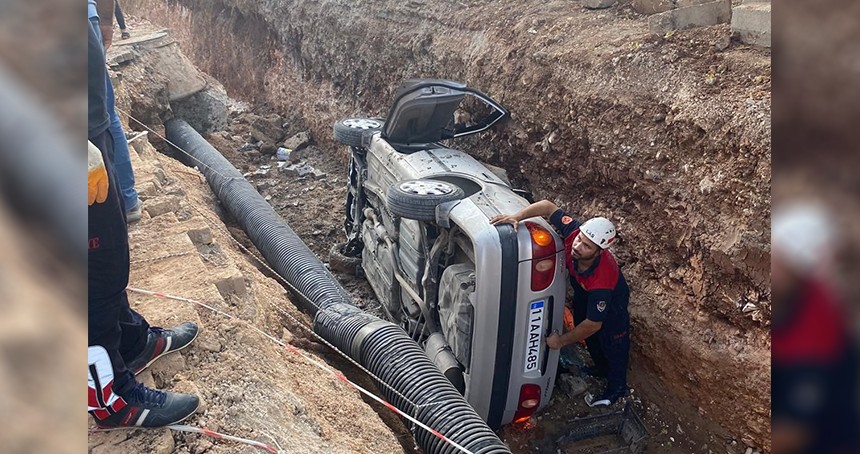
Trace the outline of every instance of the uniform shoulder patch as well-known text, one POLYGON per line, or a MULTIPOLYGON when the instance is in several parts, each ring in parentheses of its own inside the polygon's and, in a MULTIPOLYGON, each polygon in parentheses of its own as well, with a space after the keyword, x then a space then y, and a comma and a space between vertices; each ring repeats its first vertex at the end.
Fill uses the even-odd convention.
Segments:
POLYGON ((563 216, 561 220, 562 223, 566 225, 571 223, 573 220, 574 219, 570 216, 563 216))
POLYGON ((599 312, 604 312, 607 306, 607 305, 606 301, 601 301, 597 303, 596 307, 599 312))

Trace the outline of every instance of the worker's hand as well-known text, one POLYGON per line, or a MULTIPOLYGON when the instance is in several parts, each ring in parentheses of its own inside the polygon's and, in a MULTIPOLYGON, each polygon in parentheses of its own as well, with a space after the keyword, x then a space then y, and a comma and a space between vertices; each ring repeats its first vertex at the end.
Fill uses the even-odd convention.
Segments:
POLYGON ((102 203, 106 200, 109 189, 109 180, 103 158, 101 152, 95 145, 88 141, 88 205, 93 205, 93 203, 102 203))
POLYGON ((496 215, 489 219, 492 225, 496 225, 506 223, 511 224, 516 231, 518 224, 519 220, 513 215, 496 215))
POLYGON ((561 349, 564 345, 562 338, 557 332, 553 332, 550 336, 547 337, 546 342, 547 346, 551 349, 561 349))

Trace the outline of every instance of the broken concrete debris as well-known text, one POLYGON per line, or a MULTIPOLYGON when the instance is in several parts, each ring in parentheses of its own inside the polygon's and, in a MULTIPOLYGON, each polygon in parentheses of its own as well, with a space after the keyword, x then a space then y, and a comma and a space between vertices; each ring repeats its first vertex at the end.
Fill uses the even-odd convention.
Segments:
POLYGON ((608 8, 616 4, 617 0, 583 0, 583 4, 585 8, 590 9, 603 9, 608 8))
POLYGON ((310 132, 306 131, 298 133, 284 141, 283 147, 298 151, 310 144, 311 140, 310 132))
POLYGON ((732 10, 730 0, 718 0, 712 2, 669 10, 649 17, 649 27, 652 33, 662 34, 677 30, 714 25, 722 23, 727 23, 731 20, 732 10))
POLYGON ((178 212, 180 205, 179 199, 172 196, 156 202, 154 201, 145 205, 144 209, 149 215, 152 218, 156 217, 169 212, 178 212))
POLYGON ((286 133, 283 126, 285 123, 281 117, 275 114, 264 116, 255 116, 250 120, 250 125, 255 130, 271 139, 271 143, 274 144, 280 141, 285 137, 286 133))
POLYGON ((326 177, 326 173, 325 173, 306 164, 294 164, 292 165, 281 167, 281 172, 288 176, 294 176, 299 178, 310 177, 316 180, 321 179, 326 177))
POLYGON ((745 3, 737 6, 732 9, 732 17, 731 22, 732 34, 738 37, 741 41, 745 43, 768 48, 771 47, 771 2, 751 2, 747 0, 745 3))
POLYGON ((312 138, 309 131, 305 131, 296 134, 284 141, 283 148, 291 150, 289 158, 290 162, 297 163, 305 158, 308 148, 312 141, 312 138))
POLYGON ((247 142, 242 145, 239 150, 241 152, 246 152, 252 150, 259 150, 262 143, 258 141, 255 141, 251 142, 247 142))

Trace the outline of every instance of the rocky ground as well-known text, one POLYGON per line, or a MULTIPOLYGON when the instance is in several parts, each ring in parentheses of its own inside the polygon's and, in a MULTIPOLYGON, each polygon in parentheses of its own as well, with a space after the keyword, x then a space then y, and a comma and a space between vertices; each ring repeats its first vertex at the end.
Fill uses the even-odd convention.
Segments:
MULTIPOLYGON (((201 174, 157 152, 144 136, 134 141, 133 163, 144 210, 143 219, 129 228, 131 263, 130 286, 198 300, 234 317, 228 317, 189 303, 130 292, 130 303, 154 325, 169 327, 190 320, 201 325, 201 335, 188 349, 166 356, 137 377, 147 385, 178 392, 193 392, 202 398, 199 412, 187 420, 188 424, 262 442, 287 452, 395 452, 401 449, 397 439, 354 389, 263 335, 260 331, 304 350, 305 354, 325 362, 337 355, 319 355, 308 342, 307 320, 292 304, 281 285, 257 269, 254 259, 240 248, 220 219, 221 211, 201 174)), ((93 453, 138 452, 179 453, 203 453, 252 452, 255 448, 198 435, 162 430, 91 432, 87 449, 93 453)))
MULTIPOLYGON (((133 1, 127 7, 173 29, 171 33, 194 62, 224 84, 229 94, 249 104, 234 104, 228 123, 208 139, 239 167, 322 259, 340 238, 346 155, 330 141, 330 127, 337 117, 384 114, 398 81, 413 75, 438 76, 464 80, 496 97, 514 113, 506 128, 457 146, 507 169, 515 183, 586 216, 599 213, 617 220, 624 241, 616 248, 633 291, 634 351, 631 376, 634 398, 649 427, 654 452, 741 452, 769 445, 769 349, 768 226, 770 171, 770 52, 743 46, 729 39, 727 25, 653 36, 626 3, 605 11, 581 11, 560 0, 527 5, 516 2, 469 2, 466 15, 452 4, 412 2, 363 10, 361 1, 347 9, 331 2, 184 2, 170 6, 133 1), (283 172, 271 155, 282 142, 307 131, 312 142, 294 157, 318 171, 317 176, 283 172), (277 134, 263 129, 281 123, 277 134)), ((527 451, 553 427, 585 414, 575 398, 560 395, 533 429, 508 428, 503 435, 519 453, 527 451)), ((167 94, 154 91, 153 99, 129 93, 129 112, 156 129, 166 114, 167 94)), ((128 80, 163 86, 157 71, 129 66, 121 71, 128 80)), ((354 297, 372 308, 373 296, 362 280, 341 276, 354 297)))

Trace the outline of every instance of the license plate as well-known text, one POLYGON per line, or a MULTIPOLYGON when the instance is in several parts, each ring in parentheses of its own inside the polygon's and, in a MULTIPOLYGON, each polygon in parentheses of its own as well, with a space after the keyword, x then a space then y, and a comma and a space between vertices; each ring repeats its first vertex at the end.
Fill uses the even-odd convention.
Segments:
POLYGON ((545 301, 537 301, 530 304, 530 311, 528 319, 528 325, 525 354, 524 372, 531 372, 539 369, 540 355, 543 343, 542 338, 544 319, 544 315, 545 301))

